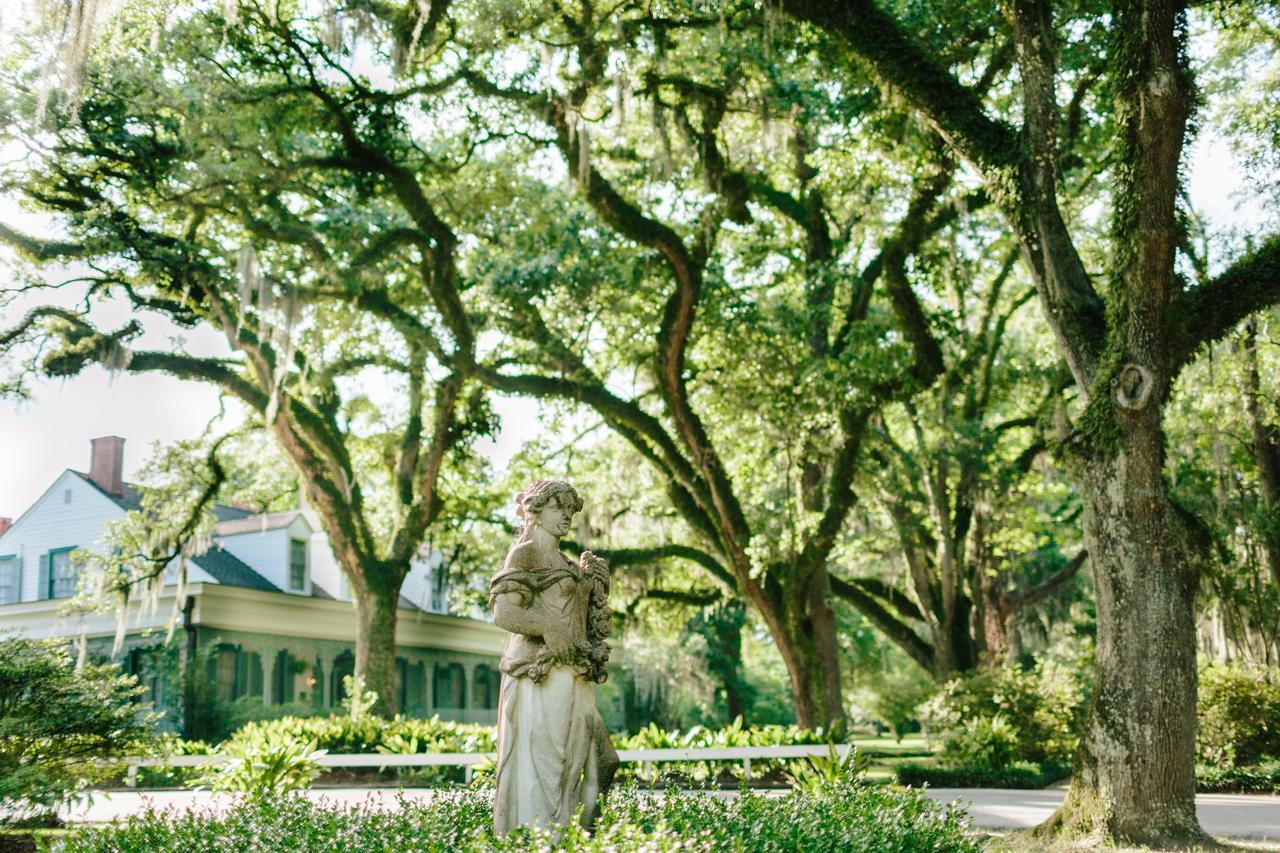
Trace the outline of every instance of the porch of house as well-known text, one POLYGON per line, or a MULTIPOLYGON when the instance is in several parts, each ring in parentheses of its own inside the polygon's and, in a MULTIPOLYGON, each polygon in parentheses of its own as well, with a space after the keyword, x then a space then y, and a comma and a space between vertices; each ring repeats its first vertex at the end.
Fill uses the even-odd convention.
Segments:
MULTIPOLYGON (((204 627, 199 631, 197 649, 205 664, 212 695, 223 702, 253 705, 258 699, 266 711, 325 714, 340 708, 346 696, 344 678, 354 673, 354 647, 351 642, 248 632, 204 627)), ((457 722, 496 724, 499 682, 498 657, 425 647, 401 646, 396 647, 400 712, 410 717, 438 717, 457 722)), ((143 637, 131 637, 123 661, 125 670, 139 677, 156 707, 173 706, 173 686, 166 683, 163 671, 164 647, 143 637)))

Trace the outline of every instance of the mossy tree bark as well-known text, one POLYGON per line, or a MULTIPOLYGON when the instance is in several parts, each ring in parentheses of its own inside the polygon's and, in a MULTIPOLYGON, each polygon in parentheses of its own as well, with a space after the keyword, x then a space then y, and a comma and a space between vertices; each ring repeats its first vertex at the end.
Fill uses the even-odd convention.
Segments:
POLYGON ((406 564, 400 571, 390 571, 381 576, 378 582, 367 584, 355 598, 357 627, 355 672, 364 689, 375 692, 379 698, 379 706, 384 713, 392 714, 401 710, 399 700, 400 688, 396 663, 395 638, 401 582, 408 569, 406 564))
POLYGON ((1018 237, 1045 313, 1086 408, 1075 426, 1063 422, 1060 449, 1087 507, 1085 534, 1098 588, 1098 655, 1094 699, 1068 799, 1044 830, 1098 836, 1125 843, 1177 846, 1205 841, 1194 811, 1195 641, 1192 614, 1195 578, 1207 554, 1195 521, 1173 503, 1163 477, 1162 409, 1176 374, 1200 346, 1221 336, 1252 312, 1280 300, 1280 242, 1275 239, 1213 280, 1189 289, 1175 273, 1177 178, 1191 103, 1184 6, 1165 0, 1125 0, 1111 5, 1106 76, 1116 95, 1116 157, 1109 285, 1105 301, 1093 287, 1058 206, 1059 128, 1056 63, 1059 40, 1051 3, 1017 0, 1002 10, 1019 55, 1022 118, 1020 131, 988 115, 981 99, 934 59, 899 22, 870 0, 818 3, 811 0, 783 0, 786 11, 838 37, 982 175, 993 198, 1018 237))

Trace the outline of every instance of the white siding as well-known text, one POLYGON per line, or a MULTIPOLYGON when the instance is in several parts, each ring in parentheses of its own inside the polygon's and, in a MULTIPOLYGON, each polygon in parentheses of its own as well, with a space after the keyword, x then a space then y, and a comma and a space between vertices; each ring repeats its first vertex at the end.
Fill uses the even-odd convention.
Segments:
POLYGON ((0 555, 16 555, 20 564, 20 602, 37 600, 40 555, 65 547, 101 548, 101 532, 105 522, 124 516, 125 511, 109 498, 71 471, 65 471, 54 483, 19 519, 0 539, 0 555))
POLYGON ((402 586, 401 595, 417 606, 429 612, 448 613, 447 600, 448 587, 446 583, 440 593, 436 593, 437 575, 445 571, 442 552, 434 550, 427 559, 416 558, 411 562, 409 571, 402 586))
POLYGON ((272 530, 249 532, 215 538, 215 547, 220 544, 224 549, 239 559, 281 589, 286 588, 289 533, 285 527, 272 530))
POLYGON ((348 585, 329 544, 327 537, 317 525, 310 538, 309 549, 309 577, 326 592, 340 600, 351 600, 348 585))
MULTIPOLYGON (((309 542, 312 537, 311 527, 300 515, 289 526, 263 531, 254 531, 216 537, 215 546, 219 545, 253 569, 281 590, 288 590, 289 541, 293 538, 309 542)), ((309 577, 302 594, 310 595, 311 583, 309 577)), ((312 562, 313 554, 308 554, 308 561, 312 562)))

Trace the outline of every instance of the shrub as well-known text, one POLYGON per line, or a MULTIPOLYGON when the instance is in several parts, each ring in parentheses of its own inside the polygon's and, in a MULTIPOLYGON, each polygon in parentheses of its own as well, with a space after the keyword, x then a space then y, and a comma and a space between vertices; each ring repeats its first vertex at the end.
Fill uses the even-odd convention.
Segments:
POLYGON ((1019 733, 1001 713, 992 717, 982 716, 965 721, 962 725, 948 733, 942 752, 942 763, 951 768, 965 768, 981 771, 1000 771, 1011 767, 1019 756, 1019 733))
POLYGON ((997 770, 983 770, 971 768, 950 768, 916 764, 903 764, 898 766, 896 773, 899 784, 917 787, 927 784, 936 788, 982 788, 1041 789, 1067 778, 1070 774, 1070 765, 1055 763, 1038 764, 1031 762, 1018 761, 1005 768, 997 770))
POLYGON ((1280 758, 1280 671, 1218 664, 1202 666, 1199 677, 1197 746, 1200 757, 1207 764, 1231 766, 1253 764, 1263 757, 1280 758))
POLYGON ((181 850, 190 853, 239 853, 250 848, 277 851, 341 850, 347 853, 367 851, 541 850, 600 851, 750 850, 754 851, 833 850, 915 851, 938 850, 977 853, 980 844, 966 835, 967 819, 963 812, 936 804, 918 791, 895 792, 879 786, 853 785, 772 799, 746 794, 730 801, 703 794, 642 795, 631 788, 617 789, 608 799, 593 836, 572 828, 559 839, 547 830, 521 829, 501 839, 492 836, 491 790, 442 792, 425 805, 401 800, 399 808, 383 812, 367 805, 348 810, 313 803, 300 797, 246 799, 228 811, 149 812, 102 827, 81 829, 66 837, 66 853, 181 850))
POLYGON ((289 740, 271 740, 260 738, 256 740, 244 739, 225 743, 213 753, 225 756, 227 760, 208 771, 196 781, 216 791, 245 793, 257 798, 283 794, 296 790, 308 788, 324 769, 317 761, 326 752, 316 748, 315 740, 302 744, 289 740))
MULTIPOLYGON (((248 722, 226 739, 224 749, 235 745, 287 742, 298 746, 314 743, 316 748, 332 753, 416 754, 446 752, 472 753, 496 751, 496 733, 494 727, 430 719, 361 717, 357 721, 346 714, 326 717, 285 717, 248 722)), ((686 731, 670 731, 652 724, 633 735, 615 735, 613 739, 618 749, 679 748, 827 744, 827 736, 820 730, 809 730, 794 726, 745 726, 740 719, 722 728, 694 727, 686 731)), ((715 781, 725 774, 741 775, 742 763, 737 760, 664 763, 655 768, 666 777, 695 782, 715 781)), ((401 781, 422 784, 463 781, 465 772, 461 767, 405 767, 395 771, 401 781)), ((140 768, 139 779, 142 784, 180 784, 192 782, 202 774, 200 770, 169 768, 140 768)), ((804 759, 753 761, 752 778, 778 777, 808 768, 804 759)), ((212 750, 202 741, 167 741, 166 754, 206 754, 212 750)), ((620 779, 645 774, 643 767, 624 765, 620 779)), ((473 774, 484 775, 476 767, 473 774)))
POLYGON ((113 664, 85 665, 77 670, 61 643, 8 636, 0 638, 0 821, 44 821, 59 806, 91 784, 121 772, 116 759, 149 751, 153 741, 150 729, 156 715, 141 712, 137 704, 141 691, 133 677, 124 675, 113 664))
POLYGON ((1036 763, 1069 761, 1075 750, 1084 710, 1084 689, 1078 675, 1067 667, 1044 662, 1031 670, 1022 670, 1012 666, 976 670, 949 681, 936 696, 921 707, 921 719, 931 731, 945 736, 971 720, 1002 716, 1016 733, 1017 759, 1036 763))
MULTIPOLYGON (((826 744, 828 739, 821 729, 809 730, 793 725, 745 726, 741 718, 736 718, 731 724, 717 729, 695 726, 683 732, 664 729, 652 723, 631 736, 614 736, 614 744, 619 749, 715 748, 731 747, 826 744)), ((661 771, 669 776, 699 782, 714 780, 723 772, 739 774, 743 766, 738 762, 670 762, 661 764, 661 771)), ((769 760, 753 762, 752 776, 797 772, 804 760, 769 760)), ((640 768, 623 765, 623 778, 642 772, 640 768)))
POLYGON ((902 671, 891 673, 878 681, 875 687, 865 693, 861 704, 870 716, 888 728, 898 740, 918 725, 918 708, 934 694, 936 688, 932 679, 916 669, 907 669, 902 671))
POLYGON ((842 758, 833 743, 828 745, 828 756, 813 756, 805 758, 795 769, 786 771, 786 776, 793 789, 817 793, 829 788, 853 785, 861 781, 870 766, 870 759, 855 747, 851 747, 842 758))
POLYGON ((1280 761, 1273 760, 1252 766, 1198 766, 1196 772, 1198 790, 1202 792, 1280 794, 1280 761))

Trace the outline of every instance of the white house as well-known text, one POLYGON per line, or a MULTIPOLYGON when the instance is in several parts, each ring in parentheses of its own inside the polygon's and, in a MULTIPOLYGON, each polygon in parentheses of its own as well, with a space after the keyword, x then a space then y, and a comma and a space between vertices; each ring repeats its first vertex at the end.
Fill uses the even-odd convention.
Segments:
MULTIPOLYGON (((230 506, 217 506, 213 547, 188 561, 189 612, 178 615, 173 640, 166 645, 178 587, 173 570, 157 606, 131 605, 120 663, 146 680, 159 707, 177 707, 174 685, 160 676, 166 649, 184 641, 187 649, 207 655, 211 690, 221 701, 270 705, 302 704, 318 710, 334 707, 343 696, 342 678, 354 667, 355 613, 346 584, 314 515, 307 509, 261 514, 230 506)), ((85 638, 90 654, 109 656, 119 623, 113 613, 69 613, 65 605, 78 589, 71 553, 79 548, 101 549, 104 524, 140 507, 139 492, 122 479, 123 438, 112 436, 93 439, 89 472, 65 471, 15 522, 0 519, 0 628, 39 637, 85 638)), ((486 621, 448 612, 444 568, 439 557, 414 562, 402 596, 396 636, 401 708, 408 714, 490 723, 497 721, 498 663, 505 632, 486 621)))

